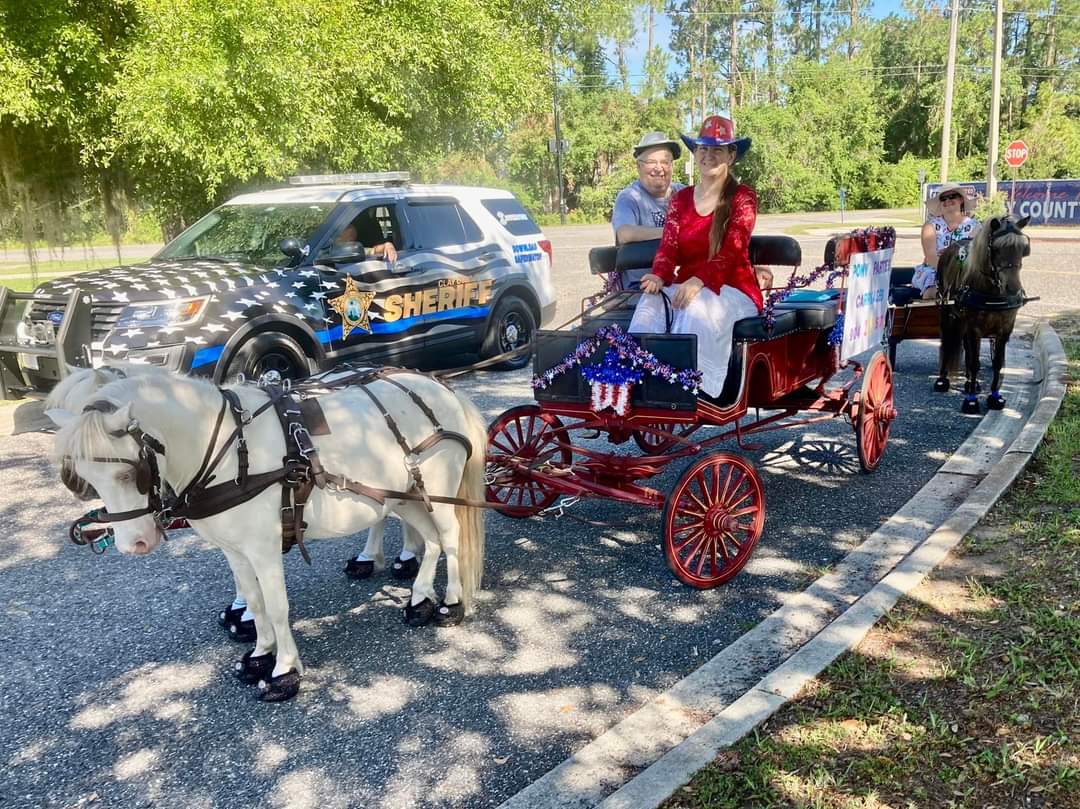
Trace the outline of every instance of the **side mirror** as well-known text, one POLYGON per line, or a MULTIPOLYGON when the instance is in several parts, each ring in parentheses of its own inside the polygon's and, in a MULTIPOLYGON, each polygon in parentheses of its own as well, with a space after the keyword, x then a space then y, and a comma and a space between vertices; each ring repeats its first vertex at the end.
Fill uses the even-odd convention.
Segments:
POLYGON ((289 257, 294 265, 300 261, 305 253, 303 248, 298 240, 294 238, 288 238, 280 241, 279 248, 282 253, 289 257))

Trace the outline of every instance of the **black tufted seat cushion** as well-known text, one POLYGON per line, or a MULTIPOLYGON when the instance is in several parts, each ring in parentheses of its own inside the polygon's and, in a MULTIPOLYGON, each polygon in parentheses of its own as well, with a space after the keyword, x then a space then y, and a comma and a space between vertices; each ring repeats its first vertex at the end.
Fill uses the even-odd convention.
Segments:
POLYGON ((757 342, 764 341, 788 334, 796 330, 798 326, 796 312, 789 310, 774 309, 775 320, 774 327, 771 331, 766 329, 765 319, 762 315, 742 319, 736 322, 733 332, 735 342, 757 342))

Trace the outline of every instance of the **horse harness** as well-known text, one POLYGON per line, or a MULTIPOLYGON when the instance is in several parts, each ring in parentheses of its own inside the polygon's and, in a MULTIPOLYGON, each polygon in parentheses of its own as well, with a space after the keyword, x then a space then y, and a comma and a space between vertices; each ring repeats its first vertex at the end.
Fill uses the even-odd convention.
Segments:
MULTIPOLYGON (((183 521, 205 519, 245 503, 273 485, 281 484, 282 553, 298 545, 305 561, 311 562, 304 541, 303 511, 314 488, 358 494, 382 504, 388 499, 422 501, 430 513, 435 502, 474 506, 488 505, 453 497, 430 495, 425 488, 419 462, 422 454, 443 440, 457 441, 470 457, 474 449, 466 435, 443 428, 433 411, 416 392, 392 378, 395 374, 417 372, 389 368, 362 369, 329 382, 315 377, 298 386, 261 384, 270 399, 252 413, 244 409, 234 390, 220 389, 223 401, 199 469, 185 488, 175 495, 161 479, 156 456, 167 454, 160 441, 142 431, 135 419, 123 430, 108 432, 113 438, 132 437, 139 446, 139 458, 93 457, 88 460, 105 463, 125 463, 134 467, 137 491, 148 496, 147 506, 113 514, 99 508, 74 523, 69 536, 78 544, 86 544, 81 534, 87 524, 121 522, 152 514, 162 530, 183 521), (371 486, 324 469, 311 437, 331 434, 317 396, 348 387, 359 388, 372 400, 403 453, 411 484, 407 491, 395 491, 371 486), (280 468, 266 472, 250 474, 244 427, 273 406, 281 424, 287 448, 280 468), (387 408, 369 386, 379 380, 402 390, 431 423, 432 433, 415 445, 410 445, 387 408), (215 483, 215 470, 235 443, 239 470, 234 480, 215 483), (233 429, 215 453, 226 411, 232 416, 233 429)), ((91 486, 77 475, 69 458, 63 460, 60 477, 67 488, 85 501, 98 496, 91 486)), ((118 407, 110 401, 102 400, 89 403, 82 412, 113 413, 118 407)))
MULTIPOLYGON (((1023 289, 1011 294, 1005 292, 1002 271, 1012 269, 1020 265, 1000 265, 994 262, 993 242, 1000 236, 1020 232, 1011 221, 1006 220, 1006 224, 987 242, 987 262, 983 274, 996 291, 996 295, 979 291, 967 286, 952 291, 951 296, 954 304, 971 310, 994 312, 1009 311, 1021 308, 1028 300, 1023 289)), ((966 252, 972 240, 966 239, 953 243, 958 246, 959 261, 965 260, 966 252)), ((939 305, 950 297, 949 291, 939 285, 939 305)))

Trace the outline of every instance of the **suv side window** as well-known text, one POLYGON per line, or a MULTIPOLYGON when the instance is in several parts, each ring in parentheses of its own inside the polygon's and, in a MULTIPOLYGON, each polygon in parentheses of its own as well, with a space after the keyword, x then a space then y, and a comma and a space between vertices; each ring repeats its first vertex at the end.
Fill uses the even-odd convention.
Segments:
POLYGON ((366 208, 345 221, 335 234, 331 242, 322 249, 320 253, 331 255, 351 252, 361 246, 369 249, 389 241, 400 249, 402 239, 393 204, 380 203, 366 208))
POLYGON ((518 201, 514 198, 482 199, 482 204, 494 217, 506 231, 515 236, 525 236, 541 234, 541 230, 518 201))
POLYGON ((480 241, 483 237, 480 229, 458 203, 450 201, 440 201, 426 202, 410 202, 404 211, 409 225, 410 247, 417 249, 427 249, 460 245, 480 241))

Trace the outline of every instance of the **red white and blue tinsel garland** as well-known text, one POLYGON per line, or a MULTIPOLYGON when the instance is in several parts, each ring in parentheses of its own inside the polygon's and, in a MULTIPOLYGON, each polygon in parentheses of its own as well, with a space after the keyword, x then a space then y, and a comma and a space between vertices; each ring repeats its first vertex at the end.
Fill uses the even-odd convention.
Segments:
POLYGON ((605 373, 609 373, 614 380, 616 373, 645 373, 681 387, 696 394, 700 388, 702 380, 702 371, 690 369, 679 369, 661 361, 654 355, 643 348, 616 324, 599 328, 594 336, 583 341, 559 363, 546 370, 540 375, 533 378, 532 383, 533 388, 539 390, 545 389, 558 377, 574 368, 590 357, 606 342, 611 348, 605 355, 604 363, 598 366, 587 366, 582 369, 582 375, 595 373, 601 381, 605 373), (604 370, 611 354, 611 361, 621 366, 624 371, 604 370))
MULTIPOLYGON (((803 276, 793 272, 784 287, 769 293, 765 301, 763 312, 766 328, 771 331, 775 324, 775 305, 789 297, 796 289, 808 287, 824 275, 826 289, 832 289, 836 279, 847 275, 847 268, 842 266, 838 267, 833 263, 827 262, 803 276)), ((895 243, 895 230, 891 227, 869 227, 852 230, 847 236, 852 242, 857 252, 869 252, 893 247, 895 243)), ((842 338, 842 314, 841 319, 830 335, 830 344, 836 345, 842 338), (839 337, 833 341, 839 328, 839 337)))

